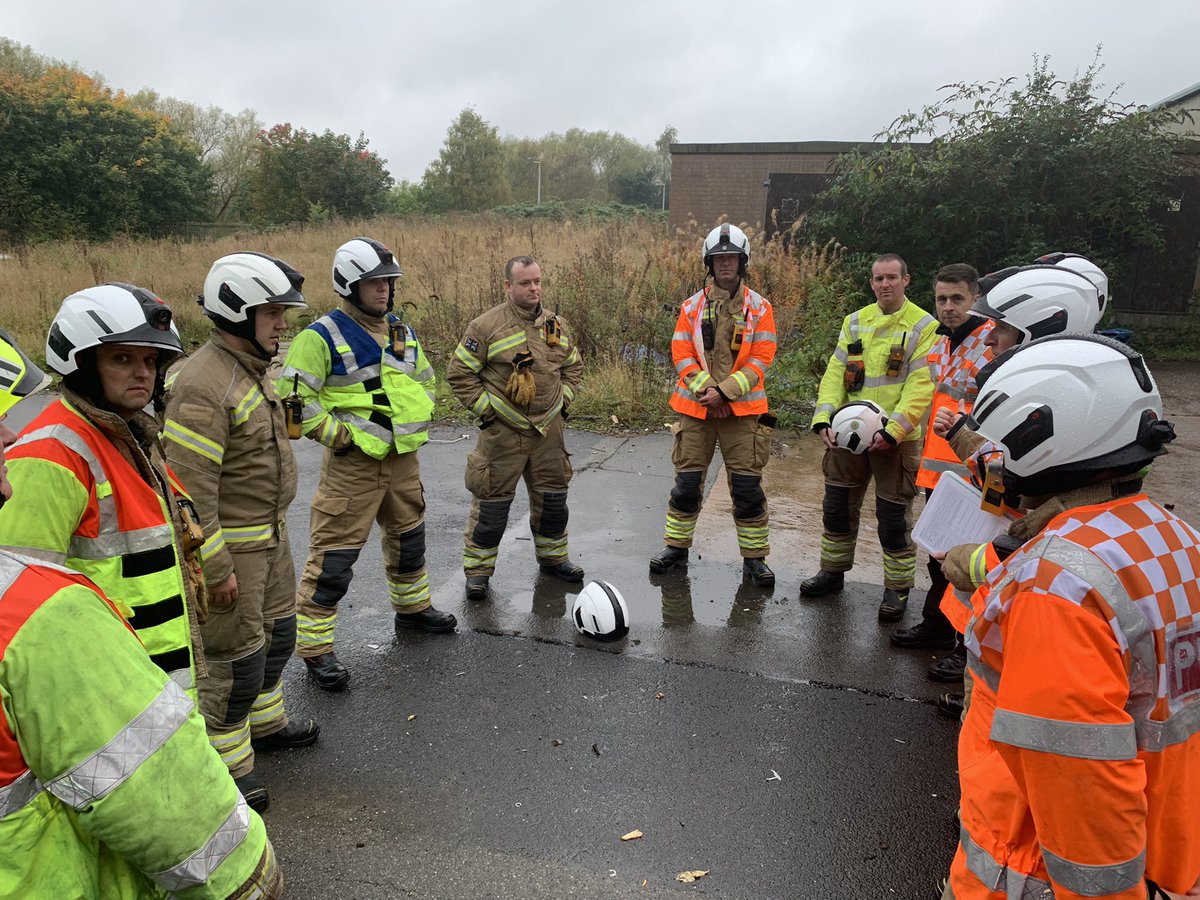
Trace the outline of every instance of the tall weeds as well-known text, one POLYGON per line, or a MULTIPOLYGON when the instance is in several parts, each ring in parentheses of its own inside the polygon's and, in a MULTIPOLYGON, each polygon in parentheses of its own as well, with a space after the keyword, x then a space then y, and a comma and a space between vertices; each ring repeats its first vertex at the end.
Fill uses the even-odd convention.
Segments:
MULTIPOLYGON (((196 300, 213 259, 243 248, 281 257, 307 275, 305 294, 311 310, 295 320, 297 329, 338 304, 329 277, 334 248, 355 235, 370 235, 393 248, 406 274, 397 287, 397 305, 414 326, 436 368, 442 372, 470 320, 502 300, 503 265, 512 256, 530 254, 542 263, 546 306, 566 319, 586 360, 584 389, 574 412, 578 420, 636 425, 663 422, 675 377, 670 358, 670 341, 680 302, 704 284, 700 245, 712 223, 691 223, 672 234, 655 219, 550 221, 482 213, 474 215, 319 223, 303 228, 249 234, 193 243, 170 239, 48 243, 23 249, 15 258, 0 261, 0 322, 32 353, 41 358, 48 324, 63 298, 74 291, 105 281, 124 281, 152 289, 171 306, 188 347, 202 343, 208 330, 196 300)), ((781 238, 766 243, 744 224, 753 246, 748 282, 773 302, 780 345, 768 392, 787 420, 798 421, 811 401, 814 366, 828 357, 842 314, 861 300, 861 290, 847 274, 841 252, 835 247, 789 249, 781 238)), ((443 404, 442 414, 456 414, 452 404, 443 404)))

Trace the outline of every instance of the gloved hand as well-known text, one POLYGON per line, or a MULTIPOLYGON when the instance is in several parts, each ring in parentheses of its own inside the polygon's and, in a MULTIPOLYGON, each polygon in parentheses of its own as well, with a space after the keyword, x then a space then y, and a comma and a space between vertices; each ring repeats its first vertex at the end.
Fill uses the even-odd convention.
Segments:
POLYGON ((532 371, 534 360, 532 354, 528 352, 516 353, 513 359, 513 370, 506 385, 506 392, 510 399, 519 406, 528 407, 534 400, 536 396, 536 387, 532 371))

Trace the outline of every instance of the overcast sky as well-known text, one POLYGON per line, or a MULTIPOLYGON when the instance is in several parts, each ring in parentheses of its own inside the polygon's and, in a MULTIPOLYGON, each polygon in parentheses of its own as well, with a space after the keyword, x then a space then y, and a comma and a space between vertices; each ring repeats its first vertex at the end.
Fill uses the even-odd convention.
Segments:
POLYGON ((441 146, 449 123, 468 105, 506 135, 535 137, 573 127, 614 131, 651 145, 669 123, 677 128, 680 142, 867 140, 904 112, 936 100, 938 86, 957 81, 983 81, 1029 72, 1034 54, 1047 54, 1060 77, 1085 68, 1102 43, 1103 82, 1127 102, 1151 104, 1200 81, 1195 42, 1200 26, 1198 0, 895 2, 848 0, 832 3, 681 0, 574 2, 545 0, 400 2, 296 0, 161 0, 152 4, 87 0, 0 0, 0 34, 104 76, 110 85, 133 91, 145 87, 205 106, 216 105, 232 113, 252 107, 267 126, 286 121, 314 132, 364 133, 396 179, 418 180, 441 146))

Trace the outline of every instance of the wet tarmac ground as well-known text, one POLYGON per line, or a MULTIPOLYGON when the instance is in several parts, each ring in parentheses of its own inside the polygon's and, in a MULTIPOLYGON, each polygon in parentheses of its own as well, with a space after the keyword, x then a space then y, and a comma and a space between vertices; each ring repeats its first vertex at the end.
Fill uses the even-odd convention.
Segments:
MULTIPOLYGON (((956 840, 955 723, 938 717, 932 702, 945 688, 924 678, 935 652, 893 651, 876 616, 882 571, 869 498, 864 507, 858 563, 841 595, 814 600, 798 598, 798 583, 816 570, 820 531, 820 443, 812 436, 780 433, 766 477, 776 588, 765 592, 742 580, 724 473, 715 459, 689 568, 658 577, 648 574, 647 559, 660 548, 665 504, 672 478, 666 432, 625 438, 568 431, 575 476, 571 486, 570 557, 623 592, 633 627, 627 640, 604 646, 577 635, 566 614, 578 587, 541 575, 533 558, 526 497, 519 488, 488 601, 469 604, 463 599, 461 543, 469 502, 462 475, 475 438, 472 429, 436 427, 420 456, 427 504, 427 558, 435 605, 459 616, 456 635, 395 636, 376 532, 362 554, 338 618, 337 653, 353 672, 349 691, 332 695, 316 689, 295 659, 284 674, 288 712, 321 722, 321 739, 309 749, 260 755, 257 768, 272 791, 267 823, 293 898, 557 898, 561 897, 934 898, 956 840), (676 879, 688 871, 705 873, 689 884, 676 879)), ((1200 522, 1200 483, 1192 476, 1200 449, 1194 363, 1154 367, 1180 438, 1152 470, 1147 489, 1191 523, 1200 522)), ((297 571, 305 560, 308 514, 323 451, 311 441, 299 441, 300 491, 288 517, 297 571)), ((926 581, 922 555, 906 624, 916 623, 926 581)), ((7 424, 21 428, 47 400, 41 396, 18 407, 7 424)))
MULTIPOLYGON (((782 435, 767 474, 776 588, 764 591, 742 579, 723 468, 715 459, 689 568, 651 577, 646 561, 659 547, 672 474, 667 434, 615 437, 571 431, 570 558, 621 590, 631 610, 631 636, 615 645, 598 644, 577 634, 566 613, 579 587, 539 574, 520 488, 487 602, 465 602, 460 543, 469 503, 462 476, 475 436, 467 429, 438 427, 420 456, 427 503, 427 558, 435 605, 459 616, 458 633, 445 636, 395 636, 376 535, 364 550, 338 618, 336 651, 353 673, 348 692, 328 695, 312 686, 295 660, 284 675, 288 711, 320 720, 323 736, 312 749, 260 756, 258 767, 272 793, 268 825, 294 897, 648 897, 686 895, 743 898, 934 897, 954 849, 957 790, 953 759, 957 724, 938 717, 932 703, 943 688, 923 676, 935 653, 893 651, 876 616, 882 570, 872 520, 864 514, 860 565, 841 596, 801 601, 798 582, 815 571, 820 531, 819 449, 813 440, 782 435), (707 871, 691 884, 675 880, 686 871, 707 871), (636 828, 644 837, 621 841, 636 828)), ((288 521, 298 570, 303 565, 308 509, 320 464, 320 447, 299 442, 301 487, 288 521)))

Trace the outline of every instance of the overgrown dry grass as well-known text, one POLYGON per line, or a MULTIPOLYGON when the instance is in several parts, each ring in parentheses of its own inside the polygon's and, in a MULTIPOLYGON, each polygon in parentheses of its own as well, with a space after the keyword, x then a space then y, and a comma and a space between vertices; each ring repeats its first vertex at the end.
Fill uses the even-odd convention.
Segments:
MULTIPOLYGON (((208 329, 195 301, 212 260, 242 248, 281 257, 307 275, 305 294, 313 313, 297 318, 298 327, 338 305, 329 276, 334 248, 355 235, 371 235, 394 249, 406 274, 398 288, 398 299, 440 372, 469 321, 502 299, 502 268, 508 257, 529 253, 542 261, 546 304, 568 320, 588 364, 584 390, 576 411, 581 421, 610 422, 611 414, 630 424, 661 422, 674 378, 668 345, 680 302, 704 283, 699 246, 710 224, 693 223, 674 234, 655 222, 540 221, 488 215, 420 219, 377 218, 191 243, 174 240, 119 240, 103 243, 58 243, 38 245, 0 263, 0 322, 40 359, 48 325, 63 298, 74 291, 106 281, 124 281, 151 289, 171 305, 187 345, 202 342, 208 329)), ((826 296, 829 284, 837 283, 841 257, 829 248, 788 252, 781 241, 765 243, 745 225, 753 245, 749 282, 773 302, 783 354, 797 340, 810 296, 826 296)))

